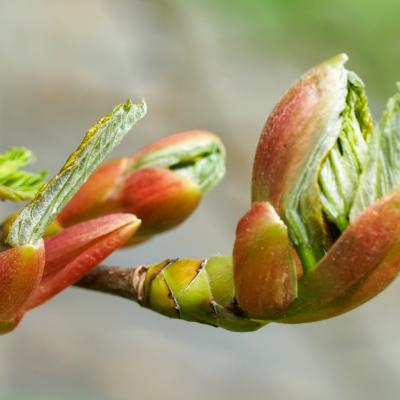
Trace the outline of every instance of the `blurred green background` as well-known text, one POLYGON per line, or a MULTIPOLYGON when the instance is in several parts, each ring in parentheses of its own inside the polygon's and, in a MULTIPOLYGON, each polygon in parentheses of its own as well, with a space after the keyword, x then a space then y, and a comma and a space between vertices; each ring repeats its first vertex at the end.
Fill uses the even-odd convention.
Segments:
MULTIPOLYGON (((210 129, 220 135, 226 144, 228 155, 228 173, 222 184, 206 198, 194 217, 173 232, 163 235, 142 246, 113 255, 109 263, 128 265, 155 262, 167 257, 200 257, 231 250, 236 222, 248 207, 250 170, 255 146, 266 117, 281 95, 300 74, 313 65, 342 51, 350 55, 348 66, 364 79, 376 120, 400 77, 399 24, 400 2, 393 0, 280 1, 264 0, 111 0, 61 1, 0 0, 0 148, 5 150, 14 145, 27 145, 39 156, 35 169, 47 168, 51 172, 56 171, 90 125, 127 97, 147 98, 149 114, 114 154, 127 154, 154 140, 175 132, 198 128, 210 129)), ((98 400, 153 399, 308 399, 395 399, 399 391, 400 358, 398 305, 400 298, 400 285, 395 283, 375 300, 348 315, 316 324, 295 326, 271 325, 256 333, 236 334, 213 328, 166 319, 126 301, 73 288, 27 316, 16 333, 0 338, 0 399, 94 399, 98 400)), ((11 212, 11 205, 2 205, 1 214, 11 212)))

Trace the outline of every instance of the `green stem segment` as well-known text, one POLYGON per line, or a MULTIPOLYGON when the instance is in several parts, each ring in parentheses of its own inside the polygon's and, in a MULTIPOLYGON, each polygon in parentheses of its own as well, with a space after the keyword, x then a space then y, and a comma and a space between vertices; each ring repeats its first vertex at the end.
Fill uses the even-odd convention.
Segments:
POLYGON ((256 330, 265 325, 267 321, 259 321, 246 317, 237 304, 233 296, 234 289, 233 284, 232 261, 231 257, 223 256, 218 256, 201 260, 191 259, 166 260, 160 263, 134 269, 115 267, 98 267, 85 276, 77 285, 89 289, 113 294, 139 302, 143 306, 169 317, 206 324, 239 332, 256 330))

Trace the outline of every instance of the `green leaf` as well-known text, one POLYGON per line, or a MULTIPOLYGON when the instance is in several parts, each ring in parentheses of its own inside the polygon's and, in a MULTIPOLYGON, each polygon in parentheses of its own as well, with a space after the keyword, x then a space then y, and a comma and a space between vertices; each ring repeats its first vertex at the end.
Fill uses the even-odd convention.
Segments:
POLYGON ((364 169, 368 153, 368 143, 370 139, 373 127, 372 119, 369 111, 363 83, 354 73, 349 72, 348 85, 348 91, 346 99, 346 105, 341 115, 341 131, 337 141, 322 163, 319 178, 319 184, 321 192, 320 197, 323 210, 328 220, 336 226, 340 231, 344 231, 349 224, 349 216, 360 177, 364 169))
POLYGON ((132 168, 137 169, 151 166, 167 168, 192 181, 197 184, 202 194, 212 190, 223 177, 225 173, 225 150, 221 141, 216 138, 209 137, 206 141, 205 137, 198 141, 194 140, 181 143, 173 144, 147 154, 136 161, 132 168))
POLYGON ((0 155, 0 200, 24 201, 32 199, 36 193, 44 183, 44 179, 46 175, 45 170, 37 174, 24 171, 20 169, 34 161, 33 155, 31 151, 25 148, 13 148, 5 153, 0 155))
POLYGON ((285 215, 291 238, 298 252, 306 271, 312 269, 335 241, 341 232, 347 227, 349 222, 348 218, 364 163, 367 157, 369 142, 373 125, 364 91, 364 86, 362 82, 353 72, 345 70, 344 87, 337 99, 335 107, 330 110, 331 120, 322 133, 309 160, 303 175, 285 203, 285 215))
POLYGON ((138 104, 132 104, 129 99, 125 104, 120 104, 107 116, 103 118, 88 131, 81 144, 75 152, 71 154, 59 173, 54 177, 42 188, 31 202, 24 208, 11 226, 7 239, 7 243, 14 247, 27 244, 34 244, 42 237, 46 229, 63 207, 74 195, 97 167, 119 143, 137 121, 144 117, 146 110, 146 105, 144 101, 138 104))
MULTIPOLYGON (((399 92, 390 98, 383 114, 380 126, 375 129, 370 143, 367 162, 360 180, 355 199, 350 214, 350 220, 352 221, 359 215, 361 211, 380 198, 388 194, 395 188, 400 186, 400 94, 399 92)), ((400 83, 398 87, 400 91, 400 83)))

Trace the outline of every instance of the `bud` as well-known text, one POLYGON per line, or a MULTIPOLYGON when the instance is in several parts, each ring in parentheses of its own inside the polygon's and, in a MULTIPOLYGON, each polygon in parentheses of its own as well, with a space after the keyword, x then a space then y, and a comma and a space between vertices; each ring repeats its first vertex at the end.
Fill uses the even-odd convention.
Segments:
POLYGON ((372 125, 361 80, 344 68, 347 56, 339 55, 311 69, 288 91, 274 109, 267 121, 259 142, 254 160, 252 197, 252 201, 269 201, 288 226, 291 238, 306 269, 311 269, 336 239, 330 225, 336 225, 334 229, 344 230, 348 224, 348 216, 362 166, 366 156, 367 145, 372 129, 372 125))
POLYGON ((63 226, 70 226, 78 222, 110 213, 131 213, 137 215, 143 222, 134 239, 134 242, 142 241, 153 235, 172 228, 184 221, 197 207, 204 193, 212 189, 225 174, 225 151, 220 140, 211 133, 203 131, 191 131, 167 137, 141 150, 131 157, 110 161, 99 168, 60 213, 56 220, 63 226))
POLYGON ((142 270, 146 277, 140 279, 142 287, 137 288, 139 299, 142 305, 169 317, 219 326, 232 331, 252 331, 262 327, 266 323, 247 318, 238 308, 233 296, 234 290, 232 271, 232 261, 230 257, 216 256, 209 259, 198 260, 194 259, 186 259, 166 260, 161 263, 148 266, 142 270))
POLYGON ((43 276, 39 287, 29 301, 26 307, 28 309, 38 306, 74 283, 108 256, 115 250, 122 246, 127 240, 131 238, 140 225, 140 221, 135 216, 128 214, 112 214, 75 225, 45 240, 46 261, 43 276))
POLYGON ((399 269, 398 237, 400 233, 399 206, 400 166, 397 160, 400 134, 398 119, 400 97, 396 94, 389 102, 380 127, 373 127, 362 82, 356 75, 343 67, 347 57, 340 55, 310 70, 285 94, 268 119, 257 148, 253 171, 252 210, 239 222, 234 252, 234 278, 237 298, 240 306, 249 317, 292 323, 311 321, 335 316, 354 308, 376 295, 393 280, 399 269), (304 274, 291 281, 298 268, 299 261, 304 274))
POLYGON ((121 198, 126 206, 125 210, 130 211, 143 221, 137 235, 135 235, 129 243, 136 243, 142 241, 151 236, 165 231, 174 227, 185 220, 196 208, 200 202, 202 195, 197 185, 190 179, 180 176, 176 173, 169 170, 158 167, 148 167, 139 170, 128 177, 121 192, 121 198))

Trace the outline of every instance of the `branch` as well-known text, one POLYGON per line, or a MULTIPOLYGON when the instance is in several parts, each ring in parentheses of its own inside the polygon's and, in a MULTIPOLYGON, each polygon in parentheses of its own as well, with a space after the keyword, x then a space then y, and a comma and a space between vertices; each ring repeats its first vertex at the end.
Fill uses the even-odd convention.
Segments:
POLYGON ((138 302, 142 301, 143 295, 143 285, 145 276, 146 268, 142 266, 136 268, 105 266, 99 266, 91 271, 74 285, 85 289, 97 291, 114 295, 138 302))

